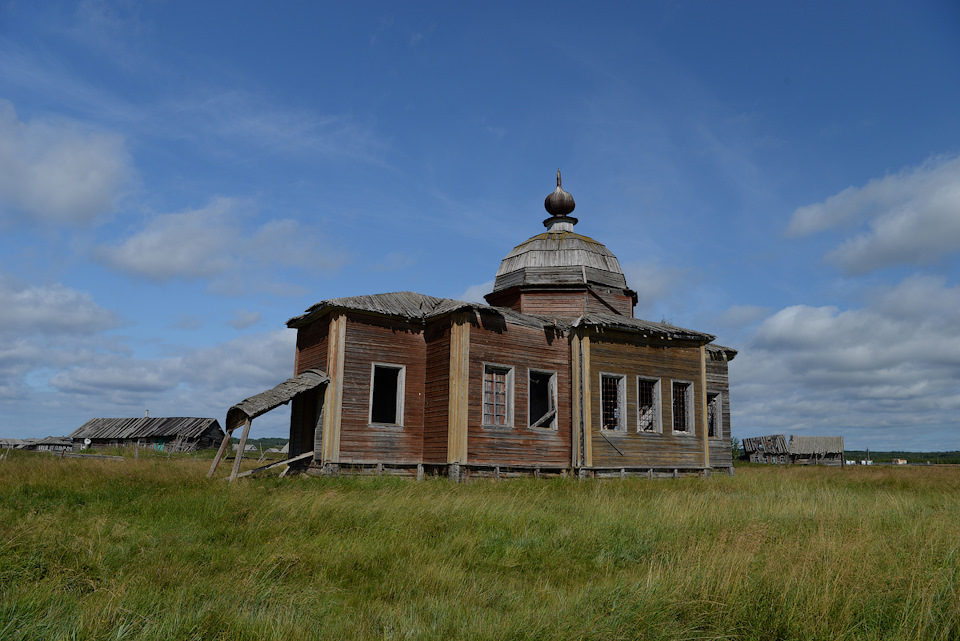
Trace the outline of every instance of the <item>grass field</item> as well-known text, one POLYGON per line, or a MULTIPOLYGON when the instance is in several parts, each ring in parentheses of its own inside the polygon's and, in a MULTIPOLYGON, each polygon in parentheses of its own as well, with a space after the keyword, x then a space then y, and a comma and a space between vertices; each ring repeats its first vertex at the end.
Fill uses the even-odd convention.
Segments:
POLYGON ((209 460, 146 459, 117 461, 66 459, 16 452, 0 465, 0 639, 716 639, 958 639, 960 630, 960 468, 806 468, 738 467, 735 478, 595 481, 525 479, 456 485, 440 478, 421 482, 383 478, 269 478, 228 484, 203 478, 209 460))

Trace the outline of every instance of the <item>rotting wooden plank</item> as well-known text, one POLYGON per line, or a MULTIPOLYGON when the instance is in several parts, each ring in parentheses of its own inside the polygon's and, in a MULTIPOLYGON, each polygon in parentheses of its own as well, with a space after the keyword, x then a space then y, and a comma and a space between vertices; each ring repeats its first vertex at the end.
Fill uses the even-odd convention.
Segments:
POLYGON ((292 458, 274 462, 264 466, 259 467, 255 469, 244 472, 238 475, 237 478, 240 478, 264 471, 284 465, 289 465, 291 463, 308 458, 313 456, 314 452, 312 451, 292 458))
POLYGON ((231 474, 228 480, 232 481, 237 477, 244 452, 247 439, 252 421, 249 417, 245 419, 240 441, 231 474))

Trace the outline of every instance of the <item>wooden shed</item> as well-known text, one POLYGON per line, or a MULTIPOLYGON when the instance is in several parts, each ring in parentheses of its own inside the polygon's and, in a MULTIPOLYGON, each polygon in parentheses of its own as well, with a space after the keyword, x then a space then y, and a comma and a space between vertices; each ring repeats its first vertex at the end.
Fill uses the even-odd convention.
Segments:
POLYGON ((190 451, 215 447, 222 441, 224 433, 217 419, 209 418, 175 417, 141 417, 137 418, 93 418, 69 435, 76 449, 86 446, 97 448, 131 446, 150 447, 165 451, 190 451))
POLYGON ((842 436, 803 436, 791 435, 788 441, 784 434, 744 438, 742 442, 746 456, 751 462, 769 464, 788 464, 844 466, 844 442, 842 436))
MULTIPOLYGON (((732 469, 728 367, 737 350, 715 345, 711 334, 632 317, 637 294, 629 288, 615 255, 599 242, 574 232, 573 197, 561 188, 559 171, 556 190, 546 198, 546 231, 520 244, 503 259, 486 305, 403 291, 320 301, 286 324, 297 331, 294 377, 313 370, 330 377, 312 396, 293 398, 289 454, 321 472, 356 471, 448 474, 456 478, 518 474, 578 474, 586 476, 669 476, 732 469)), ((228 432, 238 426, 227 420, 228 432)))

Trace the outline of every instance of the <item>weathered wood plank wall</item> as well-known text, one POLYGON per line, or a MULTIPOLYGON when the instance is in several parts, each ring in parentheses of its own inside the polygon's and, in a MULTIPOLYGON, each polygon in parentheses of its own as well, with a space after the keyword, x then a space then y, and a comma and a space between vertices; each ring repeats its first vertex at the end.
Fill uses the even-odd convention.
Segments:
POLYGON ((703 406, 701 398, 700 350, 697 344, 686 344, 680 341, 664 341, 653 338, 644 339, 634 334, 608 332, 592 334, 590 346, 592 464, 597 467, 662 466, 695 467, 703 464, 703 445, 700 437, 703 421, 703 406), (600 372, 626 375, 626 432, 600 431, 601 417, 600 372), (660 379, 662 434, 637 433, 637 375, 660 379), (693 382, 693 390, 695 435, 673 433, 672 380, 693 382))
POLYGON ((297 333, 297 342, 295 360, 295 377, 308 369, 315 368, 329 373, 327 362, 327 348, 329 317, 326 317, 299 329, 297 333))
POLYGON ((438 322, 430 324, 425 331, 426 357, 424 396, 423 458, 425 463, 443 464, 447 459, 447 446, 449 390, 450 326, 447 321, 443 323, 438 322))
POLYGON ((422 329, 418 324, 357 314, 348 314, 346 331, 340 439, 340 463, 417 463, 422 460, 423 439, 426 350, 422 329), (370 425, 370 402, 372 367, 374 363, 396 364, 406 366, 403 411, 403 427, 370 425))
POLYGON ((711 467, 727 467, 733 464, 731 445, 731 419, 729 393, 728 362, 722 353, 708 350, 706 366, 707 388, 708 393, 720 393, 722 400, 721 422, 722 426, 722 437, 711 440, 710 446, 711 467))
POLYGON ((566 338, 547 331, 504 323, 502 318, 482 313, 479 326, 471 328, 470 342, 468 462, 476 464, 547 466, 569 466, 571 459, 571 386, 569 360, 569 344, 566 338), (513 367, 513 426, 508 428, 483 427, 483 374, 484 362, 513 367), (557 377, 557 429, 529 428, 528 403, 528 378, 530 369, 555 372, 557 377))

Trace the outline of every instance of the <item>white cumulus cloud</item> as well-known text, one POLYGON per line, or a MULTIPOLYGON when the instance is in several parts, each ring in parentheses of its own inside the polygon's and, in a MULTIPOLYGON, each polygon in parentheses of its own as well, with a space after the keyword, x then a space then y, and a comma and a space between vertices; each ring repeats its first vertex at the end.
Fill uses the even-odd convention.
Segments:
POLYGON ((956 424, 960 400, 960 287, 950 286, 940 277, 912 276, 890 288, 868 294, 866 306, 856 309, 796 305, 781 309, 764 320, 731 365, 738 426, 751 434, 789 431, 814 434, 863 433, 855 447, 879 447, 885 434, 895 433, 902 445, 905 440, 921 450, 960 446, 930 441, 931 428, 943 429, 956 424))
POLYGON ((85 131, 79 124, 64 121, 34 119, 26 122, 19 119, 12 104, 0 99, 0 217, 12 217, 20 212, 36 222, 87 224, 103 214, 113 211, 119 193, 131 173, 130 164, 123 137, 117 134, 85 131))
POLYGON ((921 166, 871 181, 861 188, 850 187, 820 203, 799 208, 794 212, 787 230, 789 235, 804 235, 836 227, 866 224, 866 228, 842 243, 825 257, 848 274, 861 274, 894 264, 923 264, 960 250, 960 157, 941 157, 929 161, 921 166))
POLYGON ((345 252, 333 248, 318 230, 305 227, 295 220, 270 220, 258 226, 249 224, 252 207, 247 201, 217 196, 206 207, 177 213, 162 214, 153 218, 138 232, 116 244, 98 246, 95 251, 96 258, 113 269, 159 282, 175 279, 192 280, 217 277, 212 289, 225 293, 268 287, 263 281, 264 273, 276 268, 293 267, 317 273, 334 273, 347 261, 345 252))

